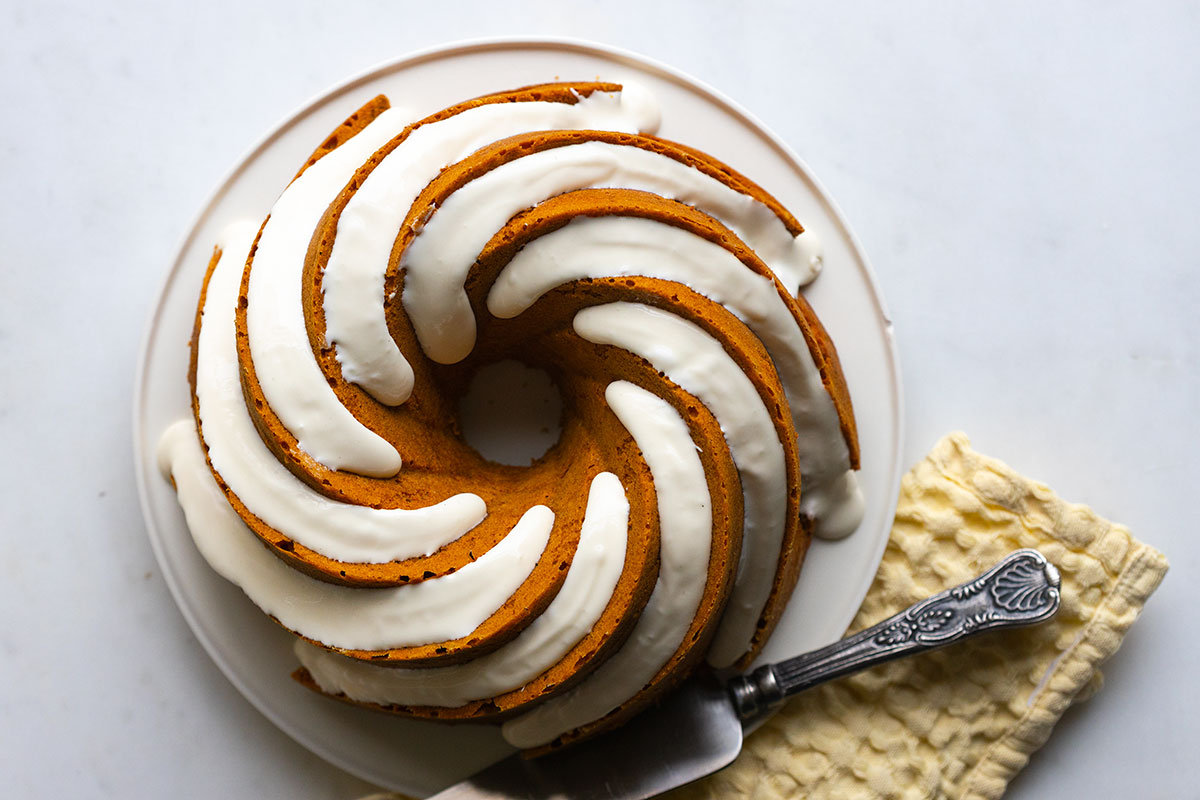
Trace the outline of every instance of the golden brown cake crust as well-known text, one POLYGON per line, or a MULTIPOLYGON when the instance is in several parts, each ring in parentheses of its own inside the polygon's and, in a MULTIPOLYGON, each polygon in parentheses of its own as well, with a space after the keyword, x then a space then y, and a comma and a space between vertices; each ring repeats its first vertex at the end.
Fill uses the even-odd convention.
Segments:
MULTIPOLYGON (((467 280, 467 290, 478 319, 488 320, 483 308, 486 289, 506 263, 522 248, 535 239, 565 225, 578 216, 636 216, 678 227, 718 244, 737 257, 749 269, 772 280, 794 316, 813 352, 819 347, 818 337, 828 342, 828 336, 804 303, 793 298, 760 260, 740 239, 713 218, 687 205, 649 193, 625 189, 585 189, 556 196, 515 217, 488 242, 467 280)), ((754 659, 774 629, 790 597, 811 538, 811 526, 799 515, 797 488, 803 493, 796 457, 796 435, 781 387, 772 395, 759 388, 781 434, 789 476, 789 521, 773 586, 749 649, 736 663, 740 668, 754 659)), ((752 380, 771 378, 779 386, 772 361, 755 337, 728 312, 680 284, 640 277, 588 280, 560 290, 565 295, 584 294, 590 288, 607 284, 621 287, 625 299, 657 305, 696 322, 721 340, 740 327, 743 338, 752 339, 755 345, 746 344, 747 352, 757 349, 755 356, 734 358, 752 380), (661 291, 656 298, 653 287, 661 291)), ((545 312, 537 305, 516 319, 536 319, 545 312)), ((841 372, 822 370, 822 379, 837 380, 841 372)), ((852 416, 850 407, 838 407, 839 417, 852 416)), ((841 390, 849 400, 843 382, 841 390)))
MULTIPOLYGON (((434 367, 414 358, 419 378, 414 398, 400 409, 389 409, 371 400, 368 407, 392 427, 390 441, 406 443, 404 475, 384 480, 337 473, 352 488, 360 488, 359 494, 325 485, 326 493, 343 500, 392 507, 427 505, 462 491, 462 474, 472 474, 486 491, 481 491, 490 513, 478 530, 438 552, 444 560, 438 572, 430 559, 380 565, 349 565, 324 559, 259 521, 216 475, 233 508, 272 551, 294 567, 323 580, 356 566, 368 574, 377 566, 389 571, 381 579, 358 581, 361 586, 385 586, 419 581, 455 571, 479 556, 501 539, 528 508, 539 503, 553 508, 556 515, 550 543, 529 579, 489 620, 463 639, 382 651, 338 651, 373 663, 430 666, 450 664, 483 654, 511 640, 548 605, 560 587, 577 542, 584 509, 578 499, 578 488, 599 471, 614 471, 626 486, 650 485, 649 475, 624 455, 633 441, 615 417, 564 430, 561 443, 528 469, 488 463, 461 441, 454 412, 455 399, 465 387, 464 364, 435 373, 434 367), (377 493, 386 485, 393 492, 383 503, 377 493)), ((640 609, 654 583, 657 567, 657 517, 651 503, 631 500, 633 524, 649 530, 630 543, 615 603, 623 617, 640 609)), ((263 401, 249 364, 243 302, 237 331, 244 392, 257 428, 271 450, 300 475, 307 458, 273 416, 253 413, 263 401)), ((415 353, 415 337, 408 331, 406 352, 415 353)), ((193 406, 199 420, 194 388, 195 341, 193 337, 193 406)), ((197 331, 204 300, 203 290, 197 314, 197 331)))
MULTIPOLYGON (((304 268, 302 295, 310 346, 339 401, 361 422, 397 447, 405 466, 395 478, 375 478, 326 468, 304 453, 268 404, 257 381, 247 335, 248 286, 255 248, 246 260, 236 317, 236 337, 243 392, 255 427, 278 460, 308 486, 332 499, 379 508, 426 507, 466 490, 481 495, 489 512, 482 524, 430 556, 379 564, 350 564, 314 552, 257 519, 213 471, 233 507, 269 550, 293 567, 323 581, 364 588, 395 586, 452 574, 497 544, 532 505, 547 505, 556 514, 548 545, 530 576, 499 610, 469 635, 453 641, 379 651, 333 649, 345 656, 385 666, 441 667, 485 655, 512 640, 550 604, 562 584, 578 544, 589 480, 601 471, 617 474, 631 507, 626 560, 615 592, 593 629, 550 669, 516 690, 454 708, 365 705, 405 716, 453 721, 503 718, 575 686, 626 640, 656 582, 659 542, 657 499, 652 478, 635 441, 604 402, 604 387, 616 380, 630 381, 666 400, 685 420, 704 466, 713 507, 712 547, 703 599, 682 644, 642 691, 603 718, 563 735, 537 752, 549 750, 619 725, 679 682, 700 663, 731 591, 742 539, 743 515, 741 485, 719 423, 705 406, 639 357, 623 349, 587 342, 572 332, 572 319, 584 307, 619 301, 644 303, 667 310, 702 327, 746 374, 768 410, 782 445, 788 481, 787 524, 772 588, 750 647, 737 664, 744 667, 760 651, 786 606, 810 540, 811 522, 799 514, 801 487, 795 426, 774 366, 761 341, 733 314, 681 284, 646 277, 584 279, 549 290, 515 320, 499 320, 486 313, 485 298, 495 278, 521 247, 581 216, 636 216, 682 228, 731 252, 746 268, 772 281, 803 334, 834 404, 854 467, 858 465, 858 441, 849 395, 833 343, 805 301, 790 294, 750 248, 714 218, 692 207, 651 194, 625 189, 585 189, 562 194, 516 215, 487 243, 464 285, 477 320, 477 346, 463 362, 442 366, 426 359, 400 301, 403 289, 402 255, 423 225, 452 192, 498 165, 532 152, 593 140, 636 147, 685 163, 767 206, 794 236, 802 226, 778 201, 746 177, 698 150, 656 137, 596 131, 549 131, 502 139, 443 171, 414 202, 395 242, 384 290, 389 331, 414 373, 413 395, 400 407, 387 406, 344 378, 333 348, 326 345, 322 279, 342 211, 374 167, 417 128, 488 103, 539 101, 574 103, 591 92, 620 90, 615 83, 538 84, 457 104, 409 126, 369 158, 327 210, 312 239, 304 268), (461 440, 456 404, 480 366, 514 356, 551 374, 564 399, 563 429, 558 444, 526 468, 488 462, 461 440)), ((297 174, 354 136, 389 106, 382 95, 368 102, 327 137, 297 174)), ((199 426, 195 387, 196 345, 207 285, 220 253, 213 254, 196 317, 189 377, 199 426)), ((306 669, 293 676, 307 687, 321 691, 306 669)))
MULTIPOLYGON (((448 167, 426 187, 413 204, 393 250, 388 278, 389 297, 398 297, 402 282, 399 265, 402 254, 427 220, 450 195, 471 181, 504 164, 532 153, 592 141, 639 148, 670 158, 695 169, 756 200, 770 209, 793 236, 801 234, 804 228, 779 201, 751 180, 717 159, 692 147, 658 137, 618 132, 586 130, 557 130, 526 133, 499 140, 478 150, 469 158, 448 167)), ((826 389, 834 400, 843 437, 848 447, 851 467, 857 469, 860 465, 858 437, 852 402, 834 343, 804 298, 791 295, 784 287, 782 294, 803 332, 826 389)), ((724 240, 736 236, 717 222, 718 238, 724 240)), ((743 244, 742 250, 761 266, 760 260, 743 244)), ((767 267, 764 274, 779 283, 767 267)))
POLYGON ((249 350, 246 329, 247 292, 252 259, 243 277, 242 297, 237 316, 239 359, 248 409, 266 444, 284 465, 313 489, 340 501, 386 508, 436 504, 462 491, 460 475, 474 475, 490 514, 482 524, 430 556, 379 564, 350 564, 333 560, 291 541, 259 521, 248 522, 253 530, 279 555, 295 567, 323 580, 357 586, 388 586, 440 576, 457 570, 498 543, 528 508, 517 496, 550 505, 562 493, 560 476, 555 468, 518 469, 485 461, 460 440, 455 411, 456 393, 437 389, 439 366, 427 363, 406 320, 393 315, 389 319, 390 332, 416 374, 413 395, 400 409, 386 406, 343 378, 332 348, 325 346, 320 282, 341 209, 381 159, 419 127, 488 103, 539 101, 573 104, 594 91, 617 91, 620 86, 604 83, 542 84, 477 98, 448 108, 407 127, 366 161, 328 211, 311 245, 302 286, 302 298, 313 352, 340 401, 365 425, 397 446, 405 463, 403 474, 392 479, 371 478, 326 468, 304 453, 261 395, 249 350))
POLYGON ((377 95, 357 110, 338 126, 312 154, 297 173, 293 180, 314 164, 321 158, 341 145, 357 134, 381 114, 390 107, 390 102, 385 95, 377 95))
MULTIPOLYGON (((715 338, 751 380, 770 412, 784 450, 789 480, 788 523, 773 589, 762 615, 757 635, 743 660, 752 659, 778 619, 793 586, 810 537, 798 513, 800 481, 796 451, 796 433, 775 369, 760 341, 729 312, 681 284, 643 277, 586 279, 551 289, 524 313, 511 320, 498 320, 481 312, 487 292, 495 278, 521 246, 583 214, 634 215, 658 219, 721 242, 742 259, 756 259, 750 251, 711 217, 681 204, 641 192, 626 190, 584 190, 561 195, 513 218, 484 248, 465 285, 479 320, 477 349, 472 356, 488 361, 519 349, 525 360, 554 370, 568 362, 575 374, 600 377, 584 396, 599 397, 606 383, 614 379, 628 380, 667 399, 687 422, 705 462, 712 496, 739 509, 733 518, 717 509, 710 572, 702 609, 692 621, 685 642, 641 693, 606 717, 563 736, 542 750, 552 749, 620 724, 682 680, 699 663, 730 589, 740 541, 741 489, 732 462, 714 461, 715 452, 728 458, 719 424, 701 404, 638 357, 620 349, 589 344, 570 334, 570 322, 582 308, 618 301, 640 302, 663 308, 694 322, 715 338)), ((582 679, 588 670, 563 669, 572 663, 569 656, 533 683, 539 686, 455 709, 367 705, 403 715, 442 719, 503 718, 519 705, 546 698, 582 679), (555 691, 536 691, 548 683, 555 691)), ((312 687, 311 676, 302 671, 296 679, 312 687)), ((770 274, 760 263, 756 271, 770 274)))
MULTIPOLYGON (((678 283, 640 277, 633 291, 625 278, 603 278, 572 283, 550 290, 525 313, 512 320, 485 320, 480 333, 480 346, 489 358, 504 355, 519 346, 528 361, 549 368, 568 356, 581 372, 607 376, 576 389, 570 405, 584 400, 597 405, 576 415, 581 420, 607 413, 602 391, 609 379, 627 380, 668 399, 685 420, 690 420, 691 432, 706 453, 723 440, 719 425, 701 403, 663 377, 646 362, 624 350, 581 342, 568 331, 572 319, 584 307, 622 301, 633 301, 663 308, 694 322, 719 341, 735 363, 743 368, 771 414, 784 450, 790 488, 783 551, 777 579, 789 590, 808 542, 798 514, 799 482, 795 430, 773 367, 763 346, 732 314, 678 283), (630 362, 616 368, 618 359, 630 362)), ((461 719, 502 719, 519 705, 539 701, 571 687, 589 671, 592 664, 576 665, 575 652, 588 652, 591 638, 608 630, 607 612, 590 635, 548 672, 516 692, 453 709, 367 705, 401 715, 448 720, 461 719)), ((710 471, 719 476, 718 485, 710 485, 710 492, 733 495, 733 502, 741 504, 741 490, 735 473, 722 476, 723 464, 710 471)), ((721 570, 736 564, 738 550, 732 542, 710 561, 710 569, 721 570)), ((679 660, 664 676, 663 692, 681 673, 689 671, 695 662, 679 660)), ((709 608, 722 608, 727 587, 707 593, 709 608)), ((698 640, 710 634, 711 611, 691 633, 698 640)), ((488 273, 503 268, 502 263, 492 263, 485 252, 480 269, 488 273)), ((770 601, 764 616, 773 625, 776 610, 770 601)), ((733 522, 719 523, 715 535, 720 536, 733 522)), ((625 636, 611 637, 605 644, 615 647, 625 636)), ((311 676, 300 674, 301 683, 312 684, 311 676)), ((474 292, 478 291, 490 281, 480 280, 474 292)), ((595 663, 602 661, 606 653, 596 653, 595 663)), ((641 463, 639 454, 629 455, 641 463)))

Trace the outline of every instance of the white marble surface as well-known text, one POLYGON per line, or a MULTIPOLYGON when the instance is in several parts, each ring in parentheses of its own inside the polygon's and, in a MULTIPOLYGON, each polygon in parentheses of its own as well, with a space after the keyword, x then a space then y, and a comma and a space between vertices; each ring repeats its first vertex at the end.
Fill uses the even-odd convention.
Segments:
POLYGON ((833 10, 762 1, 751 12, 731 3, 446 3, 403 10, 400 3, 100 3, 5 0, 0 10, 0 439, 5 457, 0 464, 0 777, 7 796, 354 798, 370 787, 309 755, 256 713, 209 662, 171 601, 145 536, 134 489, 129 418, 135 359, 149 310, 176 244, 218 180, 252 141, 306 99, 344 77, 410 51, 462 38, 525 34, 576 36, 632 49, 693 73, 750 108, 799 152, 842 205, 872 260, 894 317, 905 380, 907 461, 916 460, 944 431, 963 428, 978 447, 1127 526, 1171 557, 1173 570, 1106 671, 1105 691, 1068 715, 1009 792, 1010 797, 1193 797, 1200 777, 1196 687, 1187 664, 1200 661, 1194 622, 1200 539, 1188 507, 1200 469, 1200 327, 1195 320, 1200 298, 1200 147, 1200 15, 1191 3, 880 4, 833 10))

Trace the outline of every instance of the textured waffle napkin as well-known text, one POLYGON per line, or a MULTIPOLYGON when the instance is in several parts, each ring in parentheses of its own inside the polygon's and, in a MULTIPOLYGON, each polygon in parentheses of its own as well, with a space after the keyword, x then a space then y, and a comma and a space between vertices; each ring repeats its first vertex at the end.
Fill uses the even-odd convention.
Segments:
POLYGON ((1083 506, 1066 503, 1045 486, 1023 477, 1002 463, 972 451, 964 434, 951 434, 903 479, 893 530, 877 575, 850 632, 869 626, 927 596, 974 577, 1013 549, 1037 548, 1057 566, 1062 576, 1061 609, 1052 621, 1032 628, 993 633, 948 649, 898 661, 816 688, 794 699, 751 738, 737 761, 724 771, 669 795, 673 800, 738 797, 832 799, 999 798, 1071 703, 1091 695, 1103 683, 1099 665, 1113 654, 1168 568, 1165 556, 1083 506))

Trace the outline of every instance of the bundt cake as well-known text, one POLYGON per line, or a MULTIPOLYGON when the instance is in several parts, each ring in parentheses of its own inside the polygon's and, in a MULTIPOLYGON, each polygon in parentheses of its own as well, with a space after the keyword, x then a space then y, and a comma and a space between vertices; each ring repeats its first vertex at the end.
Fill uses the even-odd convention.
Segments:
POLYGON ((656 137, 658 108, 644 89, 594 82, 543 84, 481 97, 415 120, 377 96, 352 115, 315 151, 260 223, 233 223, 216 244, 197 309, 189 366, 194 416, 165 433, 159 451, 202 556, 296 638, 297 681, 333 697, 421 719, 502 721, 509 742, 536 752, 616 726, 667 691, 703 661, 718 669, 746 666, 762 648, 790 598, 811 534, 845 535, 861 517, 856 430, 848 393, 833 345, 798 290, 817 273, 798 220, 755 183, 701 151, 656 137), (481 367, 511 358, 548 372, 563 398, 559 441, 528 467, 493 463, 464 442, 456 406, 481 367))

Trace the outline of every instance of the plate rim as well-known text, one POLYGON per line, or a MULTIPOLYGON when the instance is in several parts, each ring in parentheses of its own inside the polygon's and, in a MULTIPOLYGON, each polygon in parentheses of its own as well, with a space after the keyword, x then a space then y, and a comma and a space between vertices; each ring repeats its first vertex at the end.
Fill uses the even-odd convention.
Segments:
MULTIPOLYGON (((140 510, 154 556, 177 608, 211 660, 239 694, 284 734, 332 765, 376 784, 379 776, 365 773, 360 765, 339 756, 279 716, 271 705, 243 682, 196 616, 176 575, 170 569, 151 504, 146 462, 154 463, 154 448, 148 449, 142 423, 147 405, 147 372, 156 333, 161 324, 168 290, 184 268, 185 256, 224 195, 249 165, 290 129, 321 106, 386 75, 428 63, 481 52, 522 50, 565 51, 623 64, 649 72, 701 95, 754 130, 780 155, 794 166, 814 188, 817 201, 824 206, 859 261, 886 347, 888 371, 886 381, 894 399, 891 424, 893 456, 888 467, 888 488, 882 507, 894 510, 899 495, 904 455, 904 397, 898 348, 893 323, 874 269, 860 241, 836 201, 802 158, 757 116, 708 83, 656 59, 623 48, 576 37, 542 36, 494 36, 456 40, 419 49, 367 68, 313 94, 289 112, 244 150, 216 183, 176 244, 171 264, 159 281, 152 309, 146 318, 139 347, 133 387, 132 420, 134 468, 140 510)), ((881 534, 853 593, 860 605, 873 580, 889 538, 881 534)), ((857 604, 836 627, 845 630, 857 612, 857 604)), ((414 794, 413 787, 400 787, 402 791, 414 794)))

